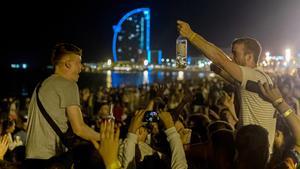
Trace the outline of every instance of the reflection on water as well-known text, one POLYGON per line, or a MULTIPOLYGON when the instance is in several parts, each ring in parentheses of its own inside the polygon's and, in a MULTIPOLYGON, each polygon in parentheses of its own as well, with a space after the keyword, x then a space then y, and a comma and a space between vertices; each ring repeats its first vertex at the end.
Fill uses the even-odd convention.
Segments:
MULTIPOLYGON (((146 70, 142 72, 124 72, 108 71, 104 71, 100 73, 81 73, 80 77, 78 82, 79 88, 88 87, 97 90, 101 86, 110 87, 133 86, 139 86, 143 84, 151 84, 155 82, 159 83, 172 81, 176 80, 197 79, 212 76, 214 75, 206 72, 172 71, 162 71, 146 70)), ((5 85, 2 89, 0 95, 13 95, 31 96, 32 93, 35 87, 38 82, 43 80, 52 73, 38 72, 16 72, 3 77, 5 79, 7 79, 5 85)))
POLYGON ((112 86, 112 81, 111 72, 109 69, 106 74, 106 86, 107 88, 111 88, 112 86))
POLYGON ((142 72, 126 72, 106 71, 101 73, 93 74, 93 75, 85 73, 81 74, 81 77, 78 84, 82 84, 88 81, 89 83, 87 84, 99 85, 109 87, 131 86, 138 86, 144 84, 151 84, 155 82, 166 82, 170 81, 177 80, 181 81, 187 79, 204 78, 206 74, 205 72, 196 72, 172 71, 156 71, 146 70, 142 72), (105 75, 105 79, 102 78, 103 75, 105 75))
POLYGON ((179 71, 178 74, 177 80, 181 81, 184 80, 184 72, 183 71, 179 71))
POLYGON ((143 73, 143 84, 149 84, 149 75, 147 70, 146 69, 143 73))

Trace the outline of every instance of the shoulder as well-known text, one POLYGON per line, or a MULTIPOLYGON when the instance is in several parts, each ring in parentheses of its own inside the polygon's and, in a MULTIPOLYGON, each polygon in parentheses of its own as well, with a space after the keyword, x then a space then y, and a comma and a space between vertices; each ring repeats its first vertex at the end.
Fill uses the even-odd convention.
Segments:
POLYGON ((48 85, 57 87, 62 88, 67 88, 65 89, 72 88, 70 89, 74 88, 78 88, 77 83, 73 81, 67 79, 61 76, 57 75, 52 75, 46 79, 43 83, 43 85, 47 86, 48 85))

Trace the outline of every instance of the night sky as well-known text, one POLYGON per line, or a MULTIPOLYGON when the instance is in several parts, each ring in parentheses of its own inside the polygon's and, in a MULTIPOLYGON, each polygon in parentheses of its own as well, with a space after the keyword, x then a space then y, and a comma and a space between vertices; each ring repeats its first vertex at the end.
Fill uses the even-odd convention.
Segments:
MULTIPOLYGON (((244 36, 250 36, 258 39, 262 44, 264 51, 270 50, 272 54, 283 54, 285 47, 290 47, 294 52, 297 48, 300 52, 300 0, 294 0, 184 0, 180 1, 162 0, 143 1, 116 0, 106 1, 100 0, 87 1, 89 0, 75 1, 68 0, 19 1, 11 0, 1 4, 0 8, 1 14, 1 66, 19 62, 28 62, 30 66, 44 65, 50 63, 49 59, 51 48, 56 42, 71 42, 83 48, 84 52, 84 62, 94 62, 107 59, 112 55, 111 46, 113 34, 112 26, 117 23, 122 16, 129 11, 139 7, 151 7, 151 49, 162 49, 164 56, 175 56, 175 40, 177 36, 176 25, 176 20, 181 19, 190 23, 194 31, 199 33, 218 46, 226 48, 229 47, 232 40, 237 37, 244 36)), ((191 56, 197 54, 196 50, 192 48, 190 51, 191 56)))

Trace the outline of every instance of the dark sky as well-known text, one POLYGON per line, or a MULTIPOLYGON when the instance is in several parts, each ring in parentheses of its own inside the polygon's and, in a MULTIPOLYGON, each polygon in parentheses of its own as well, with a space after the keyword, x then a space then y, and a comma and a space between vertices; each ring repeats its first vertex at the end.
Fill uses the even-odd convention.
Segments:
MULTIPOLYGON (((283 54, 284 48, 289 46, 293 50, 300 49, 300 0, 180 0, 155 0, 149 1, 135 0, 105 0, 84 0, 80 1, 62 0, 23 1, 10 0, 5 3, 0 5, 1 23, 1 65, 7 65, 14 62, 29 62, 29 64, 34 66, 49 63, 49 59, 51 48, 56 42, 63 41, 71 42, 76 44, 84 49, 84 61, 88 62, 107 59, 108 56, 112 56, 111 45, 113 34, 112 25, 117 24, 118 20, 127 12, 138 7, 151 7, 151 43, 152 49, 162 49, 164 55, 175 55, 175 40, 177 36, 176 27, 176 20, 181 19, 190 23, 193 30, 199 33, 212 42, 221 47, 229 47, 232 40, 237 37, 244 36, 250 36, 258 39, 261 43, 264 50, 270 50, 272 54, 283 54)), ((196 50, 192 49, 190 54, 195 54, 196 50)))

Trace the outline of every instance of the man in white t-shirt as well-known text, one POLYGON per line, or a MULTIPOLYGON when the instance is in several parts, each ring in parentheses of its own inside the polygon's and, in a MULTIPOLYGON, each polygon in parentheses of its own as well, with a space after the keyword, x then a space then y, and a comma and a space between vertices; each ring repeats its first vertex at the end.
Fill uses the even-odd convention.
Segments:
POLYGON ((246 86, 248 79, 255 82, 260 81, 263 83, 267 83, 272 84, 270 77, 257 67, 261 51, 261 47, 258 41, 254 39, 250 38, 240 38, 233 41, 232 46, 232 52, 233 56, 232 60, 219 48, 206 40, 201 36, 192 31, 192 30, 188 24, 182 21, 178 21, 178 29, 181 35, 185 37, 205 55, 209 59, 216 65, 220 68, 220 72, 216 72, 227 80, 239 86, 240 100, 239 126, 243 126, 251 124, 259 125, 263 127, 267 130, 269 135, 270 153, 272 152, 273 143, 275 134, 276 119, 275 114, 275 110, 272 105, 272 104, 265 101, 256 93, 246 90, 246 86))

